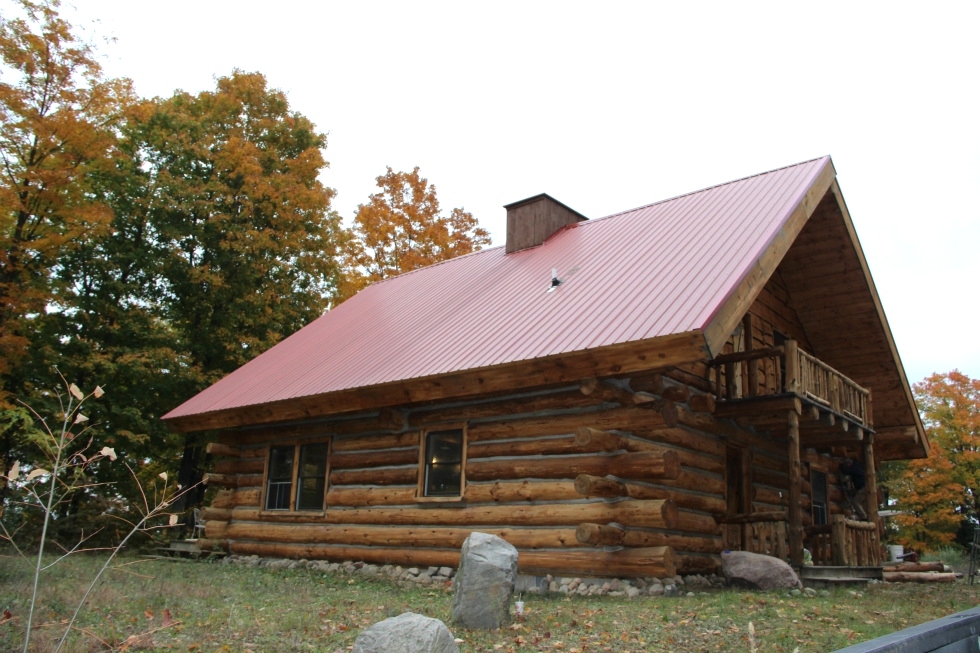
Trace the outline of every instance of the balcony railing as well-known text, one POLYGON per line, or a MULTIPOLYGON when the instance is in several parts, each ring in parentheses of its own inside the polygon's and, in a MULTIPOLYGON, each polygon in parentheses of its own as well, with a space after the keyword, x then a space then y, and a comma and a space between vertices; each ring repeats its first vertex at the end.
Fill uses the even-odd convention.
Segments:
POLYGON ((872 429, 871 393, 840 372, 798 347, 796 341, 791 340, 780 346, 719 355, 710 363, 714 371, 715 395, 720 402, 792 393, 850 420, 868 429, 872 429))

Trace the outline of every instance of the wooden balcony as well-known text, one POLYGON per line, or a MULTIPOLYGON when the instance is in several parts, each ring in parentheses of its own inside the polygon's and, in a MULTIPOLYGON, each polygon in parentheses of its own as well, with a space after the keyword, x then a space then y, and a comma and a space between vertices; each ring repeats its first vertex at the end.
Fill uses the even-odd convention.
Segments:
POLYGON ((817 358, 799 348, 791 339, 781 346, 720 355, 711 362, 717 405, 716 416, 734 419, 742 425, 784 436, 788 428, 787 412, 799 414, 800 445, 821 448, 862 441, 867 433, 873 433, 871 392, 817 358))

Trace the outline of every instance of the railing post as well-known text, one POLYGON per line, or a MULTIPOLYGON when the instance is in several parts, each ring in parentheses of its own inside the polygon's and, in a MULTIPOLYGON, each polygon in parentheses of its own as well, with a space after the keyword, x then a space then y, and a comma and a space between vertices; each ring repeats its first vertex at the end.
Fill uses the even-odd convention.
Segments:
POLYGON ((799 430, 799 415, 793 410, 787 412, 788 424, 788 435, 787 439, 789 468, 788 509, 788 520, 790 555, 790 561, 793 566, 799 567, 803 565, 803 538, 801 492, 801 472, 799 430))
POLYGON ((798 350, 798 346, 796 340, 787 340, 784 344, 784 370, 785 368, 784 391, 799 394, 800 367, 798 350))
POLYGON ((849 566, 847 555, 847 529, 845 516, 841 514, 835 514, 831 516, 831 542, 832 564, 835 566, 849 566))
POLYGON ((868 389, 864 401, 863 412, 862 416, 865 425, 868 429, 873 430, 873 413, 872 394, 870 389, 868 389))
MULTIPOLYGON (((868 433, 863 443, 864 464, 866 481, 865 487, 866 491, 866 504, 865 508, 868 520, 878 528, 879 521, 878 508, 877 483, 873 445, 874 434, 868 433)), ((879 530, 874 531, 880 534, 879 530)))

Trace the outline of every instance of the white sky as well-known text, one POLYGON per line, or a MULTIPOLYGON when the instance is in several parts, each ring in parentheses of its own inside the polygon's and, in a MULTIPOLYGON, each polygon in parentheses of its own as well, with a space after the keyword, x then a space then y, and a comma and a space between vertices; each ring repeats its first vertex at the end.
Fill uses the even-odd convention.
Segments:
POLYGON ((214 78, 238 69, 260 72, 329 137, 325 183, 339 191, 334 207, 349 221, 387 166, 406 171, 417 165, 437 189, 444 210, 463 205, 503 244, 506 204, 545 191, 588 217, 597 217, 830 153, 911 383, 954 368, 980 378, 980 340, 977 336, 980 222, 975 198, 980 190, 980 2, 530 2, 311 2, 77 0, 63 12, 75 25, 118 40, 102 49, 108 75, 130 77, 144 97, 214 89, 214 78))

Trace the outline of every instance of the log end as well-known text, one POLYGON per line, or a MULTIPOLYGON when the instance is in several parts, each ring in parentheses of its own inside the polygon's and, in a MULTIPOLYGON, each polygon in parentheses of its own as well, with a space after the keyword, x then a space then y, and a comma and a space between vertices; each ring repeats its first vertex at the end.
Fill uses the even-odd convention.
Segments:
POLYGON ((677 425, 679 418, 678 410, 676 405, 673 401, 665 400, 663 403, 662 413, 664 420, 665 426, 673 428, 677 425))

